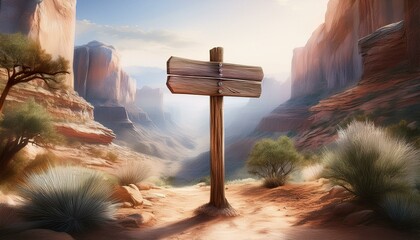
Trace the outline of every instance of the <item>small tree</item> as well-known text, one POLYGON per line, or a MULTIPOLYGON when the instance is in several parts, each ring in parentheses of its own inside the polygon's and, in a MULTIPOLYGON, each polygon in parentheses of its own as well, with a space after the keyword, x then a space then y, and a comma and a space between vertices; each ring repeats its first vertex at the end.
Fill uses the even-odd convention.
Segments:
POLYGON ((256 175, 264 179, 264 185, 271 188, 284 185, 289 175, 300 165, 301 157, 295 148, 291 139, 285 136, 281 136, 278 140, 267 139, 263 139, 256 143, 252 150, 247 162, 247 166, 249 173, 256 175))
POLYGON ((53 60, 52 56, 41 49, 39 44, 21 34, 0 34, 0 69, 4 69, 7 74, 7 82, 0 97, 0 113, 2 110, 6 97, 13 86, 17 84, 29 82, 36 79, 42 79, 49 87, 56 88, 61 81, 58 76, 69 73, 68 71, 69 65, 68 61, 62 57, 53 60))
POLYGON ((6 170, 14 155, 30 143, 40 146, 46 146, 50 142, 58 138, 55 133, 51 118, 48 113, 43 107, 31 100, 17 107, 16 106, 8 111, 6 111, 0 123, 0 173, 6 170))

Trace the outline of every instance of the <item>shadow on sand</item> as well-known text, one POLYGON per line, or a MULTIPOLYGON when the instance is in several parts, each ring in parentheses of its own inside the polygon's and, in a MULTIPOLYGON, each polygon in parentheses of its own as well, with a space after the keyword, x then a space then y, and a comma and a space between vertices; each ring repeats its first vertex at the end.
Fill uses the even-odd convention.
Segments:
POLYGON ((150 240, 157 239, 165 239, 175 235, 177 235, 192 228, 199 226, 201 224, 208 222, 216 221, 220 219, 220 217, 212 217, 204 215, 197 215, 174 223, 173 223, 159 227, 150 229, 146 229, 139 231, 134 231, 126 232, 126 235, 131 239, 146 239, 150 240))

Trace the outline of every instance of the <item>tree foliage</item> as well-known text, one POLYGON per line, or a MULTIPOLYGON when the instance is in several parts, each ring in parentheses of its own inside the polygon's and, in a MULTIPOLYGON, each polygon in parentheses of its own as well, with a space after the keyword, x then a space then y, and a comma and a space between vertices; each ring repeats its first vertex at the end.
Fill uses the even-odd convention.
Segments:
POLYGON ((46 146, 52 141, 56 140, 57 136, 54 129, 51 118, 48 112, 40 105, 31 100, 7 110, 0 122, 0 172, 4 171, 7 167, 14 155, 30 143, 40 146, 46 146))
POLYGON ((284 185, 289 175, 300 165, 302 157, 295 148, 291 139, 285 136, 281 136, 278 140, 267 139, 263 139, 256 143, 252 150, 247 162, 247 166, 249 173, 256 175, 264 179, 265 186, 270 187, 275 187, 284 185))
POLYGON ((67 60, 62 57, 54 58, 43 50, 38 43, 19 33, 17 34, 0 34, 0 69, 5 69, 7 77, 7 82, 0 97, 0 111, 2 110, 7 94, 14 85, 32 81, 36 79, 41 79, 50 87, 56 88, 56 87, 60 86, 61 81, 59 77, 65 74, 68 74, 69 64, 67 60))

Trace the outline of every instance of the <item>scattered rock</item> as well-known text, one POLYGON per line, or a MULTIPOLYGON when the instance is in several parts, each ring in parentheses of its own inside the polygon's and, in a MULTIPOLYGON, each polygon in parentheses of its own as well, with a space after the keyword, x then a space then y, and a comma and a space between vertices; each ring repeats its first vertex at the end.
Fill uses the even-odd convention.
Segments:
POLYGON ((141 224, 150 224, 154 222, 155 221, 155 217, 154 214, 153 214, 149 212, 144 212, 140 215, 142 216, 141 224))
POLYGON ((321 200, 325 200, 337 198, 344 198, 349 196, 350 195, 348 191, 342 187, 338 186, 333 186, 330 191, 326 195, 321 198, 321 200))
POLYGON ((357 205, 351 202, 344 202, 336 205, 333 210, 334 211, 334 215, 341 216, 347 215, 355 211, 357 207, 357 205))
POLYGON ((134 184, 130 184, 129 186, 116 187, 112 196, 117 201, 122 203, 129 202, 136 206, 142 205, 143 201, 143 198, 141 193, 138 188, 134 184))
POLYGON ((367 223, 372 220, 375 215, 373 210, 361 210, 363 211, 359 211, 349 214, 346 218, 345 216, 344 222, 345 224, 355 226, 353 225, 358 225, 362 224, 367 223))
POLYGON ((119 220, 118 223, 122 226, 128 228, 137 228, 139 227, 139 223, 137 219, 130 217, 126 217, 126 218, 119 220))
POLYGON ((132 208, 133 206, 134 205, 130 202, 123 202, 121 207, 124 208, 132 208))
POLYGON ((148 190, 152 189, 153 185, 152 187, 152 184, 148 183, 145 183, 142 182, 134 184, 137 186, 139 190, 148 190))
POLYGON ((52 240, 74 240, 74 238, 70 235, 66 233, 62 232, 56 232, 51 230, 43 229, 32 229, 30 230, 24 231, 16 235, 15 235, 13 239, 20 240, 28 239, 35 240, 47 240, 45 239, 52 240))
POLYGON ((143 203, 143 197, 141 193, 138 189, 134 184, 130 184, 129 186, 123 186, 123 187, 127 192, 130 196, 131 198, 131 202, 133 202, 134 206, 142 205, 143 203))
POLYGON ((112 193, 112 198, 119 202, 123 203, 124 202, 132 202, 130 194, 124 188, 120 186, 119 186, 115 188, 113 194, 112 193))
POLYGON ((153 206, 152 202, 146 199, 143 199, 143 206, 148 207, 149 207, 153 206))
POLYGON ((162 193, 149 193, 143 197, 146 199, 153 199, 166 198, 166 195, 162 193))

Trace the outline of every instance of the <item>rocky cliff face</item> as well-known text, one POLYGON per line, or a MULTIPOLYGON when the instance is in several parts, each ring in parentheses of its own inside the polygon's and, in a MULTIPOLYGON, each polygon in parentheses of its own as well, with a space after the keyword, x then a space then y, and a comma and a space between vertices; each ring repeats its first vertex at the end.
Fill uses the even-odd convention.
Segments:
MULTIPOLYGON (((73 61, 73 55, 75 31, 76 0, 67 0, 65 1, 59 0, 0 0, 0 33, 13 33, 20 32, 40 43, 41 47, 54 56, 64 56, 71 64, 73 61)), ((66 82, 68 87, 73 88, 73 73, 66 77, 66 82)))
POLYGON ((124 105, 134 101, 136 90, 136 83, 133 79, 129 77, 127 73, 122 70, 120 63, 120 57, 114 47, 96 41, 92 41, 86 45, 76 47, 74 50, 74 60, 73 67, 75 76, 74 85, 75 90, 84 98, 95 105, 112 104, 117 104, 124 105))
POLYGON ((305 47, 295 49, 292 64, 292 98, 298 98, 316 95, 329 95, 345 88, 356 84, 362 75, 362 59, 359 53, 358 44, 359 39, 371 33, 382 26, 402 20, 403 18, 404 1, 398 0, 391 0, 387 1, 379 0, 372 0, 368 1, 360 0, 330 0, 325 18, 325 22, 315 30, 305 46, 305 47))
POLYGON ((420 1, 406 1, 406 6, 404 20, 382 27, 359 41, 361 55, 364 69, 363 76, 357 86, 323 100, 310 109, 311 113, 307 125, 303 127, 297 137, 297 144, 303 148, 317 148, 330 142, 336 137, 336 126, 344 121, 353 117, 357 114, 364 115, 380 124, 396 123, 402 119, 413 122, 420 120, 420 63, 419 59, 420 49, 417 44, 420 40, 420 1))
MULTIPOLYGON (((15 103, 20 103, 32 98, 38 103, 43 105, 53 117, 55 126, 59 133, 70 139, 86 143, 105 144, 111 143, 115 137, 114 133, 109 129, 94 121, 93 112, 93 106, 88 103, 71 90, 61 90, 51 91, 40 87, 35 83, 20 84, 13 87, 6 100, 6 106, 15 103)), ((5 83, 6 78, 0 71, 0 89, 2 89, 5 83)))
MULTIPOLYGON (((292 131, 294 133, 308 125, 309 109, 322 99, 332 95, 357 84, 361 78, 363 71, 370 72, 362 63, 373 59, 363 59, 359 51, 358 41, 383 26, 400 21, 404 18, 404 1, 396 0, 383 1, 379 0, 366 1, 360 0, 330 0, 325 17, 325 22, 316 29, 304 47, 295 49, 292 61, 291 77, 292 81, 291 94, 291 100, 277 108, 260 122, 258 129, 263 132, 267 131, 284 132, 292 131)), ((396 59, 387 59, 391 62, 396 59)), ((381 63, 386 66, 386 61, 381 63)), ((382 51, 381 48, 374 51, 382 51)))

